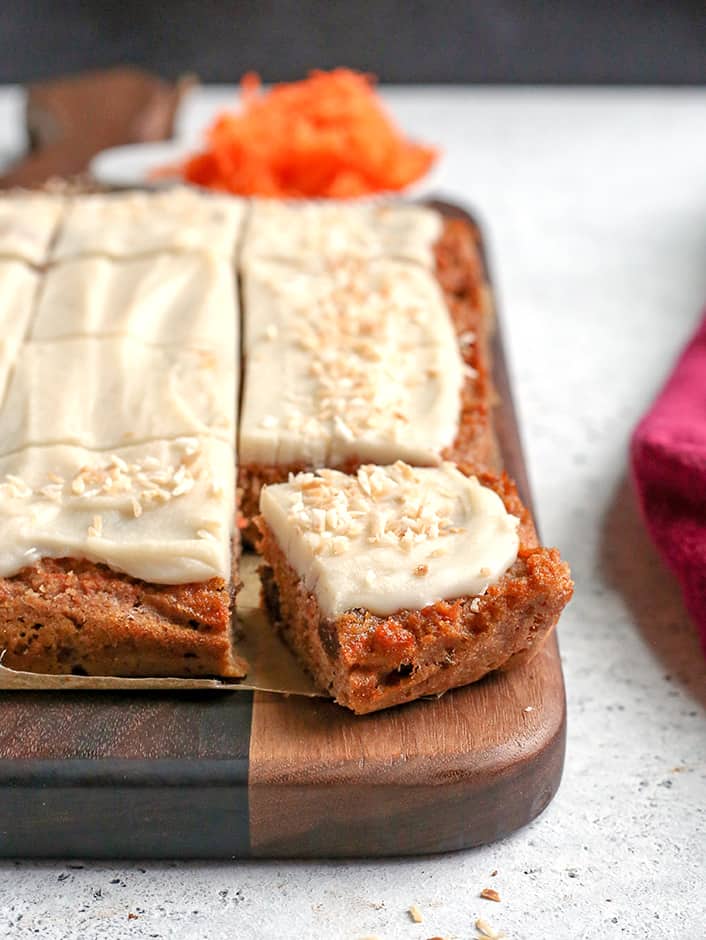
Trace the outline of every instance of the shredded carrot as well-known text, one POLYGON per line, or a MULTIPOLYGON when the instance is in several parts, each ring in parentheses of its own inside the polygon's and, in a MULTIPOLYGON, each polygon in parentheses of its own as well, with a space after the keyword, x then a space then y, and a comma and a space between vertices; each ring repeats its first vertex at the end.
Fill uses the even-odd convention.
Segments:
POLYGON ((302 81, 277 85, 263 93, 258 75, 249 72, 241 81, 241 111, 221 113, 207 132, 205 149, 188 159, 178 170, 185 180, 205 187, 243 195, 347 198, 404 188, 427 173, 437 155, 433 149, 406 140, 392 122, 375 91, 373 78, 341 67, 329 72, 315 71, 302 81))

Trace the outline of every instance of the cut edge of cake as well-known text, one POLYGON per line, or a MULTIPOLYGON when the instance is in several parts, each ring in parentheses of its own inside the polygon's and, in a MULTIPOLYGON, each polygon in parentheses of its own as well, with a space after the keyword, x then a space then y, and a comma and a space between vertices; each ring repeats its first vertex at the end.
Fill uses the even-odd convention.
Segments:
POLYGON ((516 561, 483 595, 443 599, 420 610, 403 610, 388 616, 378 616, 364 609, 352 609, 334 617, 323 616, 315 595, 309 592, 261 515, 256 521, 261 535, 258 547, 265 561, 260 570, 263 603, 282 637, 315 681, 320 690, 357 714, 366 714, 474 682, 493 671, 509 669, 531 660, 551 633, 573 592, 569 569, 556 549, 540 547, 529 511, 522 505, 513 482, 504 474, 475 473, 472 466, 459 467, 467 475, 474 475, 501 498, 508 512, 519 518, 520 545, 516 561))
POLYGON ((10 577, 0 579, 0 665, 23 672, 123 677, 242 678, 247 674, 247 662, 235 652, 233 642, 237 639, 236 596, 241 586, 238 572, 239 548, 237 535, 232 544, 232 574, 230 582, 217 577, 205 582, 175 585, 153 584, 113 570, 107 566, 76 558, 44 559, 10 577))

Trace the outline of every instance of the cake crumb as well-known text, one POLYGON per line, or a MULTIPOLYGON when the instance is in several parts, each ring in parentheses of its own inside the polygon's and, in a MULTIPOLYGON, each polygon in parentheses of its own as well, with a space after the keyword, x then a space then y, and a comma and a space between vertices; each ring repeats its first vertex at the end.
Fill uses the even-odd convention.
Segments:
POLYGON ((500 896, 498 892, 494 889, 490 888, 484 888, 480 893, 480 897, 489 900, 496 902, 500 902, 500 896))
POLYGON ((414 575, 418 577, 422 577, 427 575, 429 570, 427 565, 420 564, 414 568, 414 575))
POLYGON ((497 869, 496 869, 491 872, 491 877, 495 877, 496 876, 498 872, 497 869))
POLYGON ((412 905, 409 909, 408 913, 411 919, 415 923, 422 923, 423 919, 420 909, 416 905, 412 905))
POLYGON ((132 912, 129 912, 127 916, 128 921, 129 920, 136 920, 138 919, 138 915, 132 912))

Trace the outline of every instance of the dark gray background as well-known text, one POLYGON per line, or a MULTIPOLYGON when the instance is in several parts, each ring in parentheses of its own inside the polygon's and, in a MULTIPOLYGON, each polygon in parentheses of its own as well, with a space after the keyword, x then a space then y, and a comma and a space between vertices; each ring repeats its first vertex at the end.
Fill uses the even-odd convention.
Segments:
POLYGON ((231 82, 248 69, 257 69, 267 81, 298 78, 310 68, 348 65, 373 72, 383 81, 593 83, 703 83, 706 78, 706 0, 551 0, 546 3, 517 0, 436 0, 367 0, 342 2, 275 0, 245 3, 208 0, 79 2, 74 0, 0 0, 0 82, 26 81, 89 68, 128 62, 148 67, 169 77, 191 70, 207 81, 231 82))

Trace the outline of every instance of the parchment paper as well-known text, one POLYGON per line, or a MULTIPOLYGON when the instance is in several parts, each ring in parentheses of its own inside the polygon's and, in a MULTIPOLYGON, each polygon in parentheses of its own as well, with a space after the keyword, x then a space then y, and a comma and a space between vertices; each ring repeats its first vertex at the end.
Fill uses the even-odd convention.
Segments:
POLYGON ((258 557, 251 553, 244 553, 240 562, 240 570, 243 587, 237 597, 238 618, 243 635, 235 644, 236 652, 247 660, 250 668, 247 676, 242 680, 159 678, 133 678, 39 674, 12 670, 0 665, 0 690, 199 690, 236 691, 256 690, 313 697, 319 695, 312 681, 276 634, 266 614, 259 607, 260 582, 257 573, 258 557))

